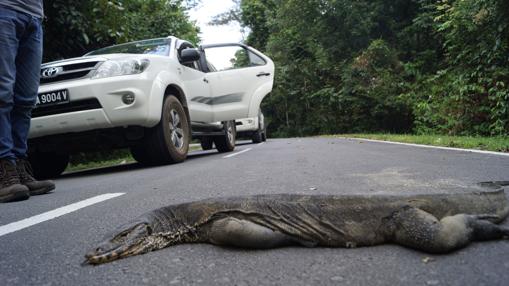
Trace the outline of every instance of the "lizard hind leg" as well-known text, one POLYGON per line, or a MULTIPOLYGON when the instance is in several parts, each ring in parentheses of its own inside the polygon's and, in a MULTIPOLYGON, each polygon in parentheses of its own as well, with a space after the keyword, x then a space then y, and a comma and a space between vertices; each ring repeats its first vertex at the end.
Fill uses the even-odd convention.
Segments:
POLYGON ((446 253, 465 246, 469 244, 473 239, 473 232, 468 215, 461 214, 445 217, 439 220, 433 215, 418 208, 412 207, 406 207, 396 212, 388 218, 391 231, 389 235, 392 241, 398 244, 423 251, 433 253, 446 253))
POLYGON ((218 245, 232 246, 246 248, 265 249, 278 247, 292 244, 293 242, 291 237, 283 233, 271 229, 248 220, 231 217, 227 217, 212 221, 208 231, 209 242, 218 245))

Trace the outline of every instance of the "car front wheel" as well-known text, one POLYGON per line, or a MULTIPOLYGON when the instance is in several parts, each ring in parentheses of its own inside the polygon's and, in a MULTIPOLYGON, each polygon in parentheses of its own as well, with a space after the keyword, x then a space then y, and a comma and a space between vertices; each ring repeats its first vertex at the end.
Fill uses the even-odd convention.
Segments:
POLYGON ((139 162, 143 164, 152 165, 165 164, 182 162, 186 159, 189 147, 190 137, 190 128, 186 113, 180 101, 174 95, 170 95, 165 98, 160 122, 155 127, 147 129, 147 133, 142 141, 137 145, 131 148, 131 152, 134 158, 139 162))
POLYGON ((33 174, 35 178, 40 180, 44 179, 53 178, 58 176, 63 173, 68 165, 70 158, 69 154, 48 153, 44 152, 37 152, 29 155, 28 159, 32 168, 33 174))

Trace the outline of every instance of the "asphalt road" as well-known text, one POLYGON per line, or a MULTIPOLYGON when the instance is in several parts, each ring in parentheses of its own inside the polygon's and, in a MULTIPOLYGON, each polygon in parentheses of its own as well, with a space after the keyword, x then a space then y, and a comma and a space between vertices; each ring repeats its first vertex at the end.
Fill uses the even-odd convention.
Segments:
POLYGON ((509 180, 509 156, 502 156, 394 145, 350 139, 326 138, 270 140, 264 144, 240 144, 235 151, 239 153, 220 154, 214 151, 198 151, 191 153, 187 161, 181 164, 147 168, 134 164, 64 175, 56 180, 57 190, 51 194, 33 197, 26 201, 0 205, 0 227, 104 194, 119 193, 123 194, 40 223, 0 236, 0 285, 301 285, 506 285, 509 280, 509 241, 498 241, 475 243, 466 248, 448 255, 431 255, 393 245, 351 249, 312 248, 290 247, 271 250, 248 250, 224 248, 206 244, 190 244, 180 245, 98 266, 82 266, 83 255, 98 243, 112 229, 150 210, 167 205, 211 197, 241 195, 281 193, 319 194, 397 194, 463 191, 479 181, 509 180))

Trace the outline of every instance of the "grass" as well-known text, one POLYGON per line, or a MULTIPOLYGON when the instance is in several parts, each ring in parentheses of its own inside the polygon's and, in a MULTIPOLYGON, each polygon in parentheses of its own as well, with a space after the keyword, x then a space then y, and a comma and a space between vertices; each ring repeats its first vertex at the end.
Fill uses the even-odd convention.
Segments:
MULTIPOLYGON (((135 160, 127 149, 123 149, 121 150, 117 150, 105 152, 97 152, 88 154, 86 153, 81 153, 72 156, 69 164, 65 171, 66 172, 73 172, 106 167, 116 166, 126 164, 135 163, 135 160)), ((201 146, 191 145, 190 144, 189 151, 201 150, 201 146)))
POLYGON ((65 171, 66 172, 72 172, 98 168, 114 166, 131 163, 134 163, 135 161, 130 154, 126 153, 127 154, 119 154, 113 158, 110 158, 102 160, 96 159, 79 161, 74 163, 72 159, 65 171))
POLYGON ((438 146, 461 148, 502 152, 509 152, 509 136, 503 136, 483 137, 479 136, 456 136, 434 135, 419 135, 397 134, 340 134, 331 136, 336 137, 340 137, 359 138, 398 142, 418 144, 438 146))

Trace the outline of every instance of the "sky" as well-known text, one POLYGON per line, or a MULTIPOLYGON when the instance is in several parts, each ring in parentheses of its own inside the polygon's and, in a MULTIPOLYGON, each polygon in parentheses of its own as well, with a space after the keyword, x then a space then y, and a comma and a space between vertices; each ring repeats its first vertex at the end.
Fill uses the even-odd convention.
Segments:
POLYGON ((230 0, 202 0, 200 4, 189 12, 190 18, 195 21, 200 28, 201 32, 200 34, 201 44, 224 43, 229 42, 237 43, 242 41, 242 37, 240 25, 238 23, 221 26, 212 26, 207 24, 212 20, 213 16, 229 10, 235 4, 230 0))

